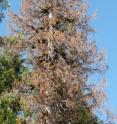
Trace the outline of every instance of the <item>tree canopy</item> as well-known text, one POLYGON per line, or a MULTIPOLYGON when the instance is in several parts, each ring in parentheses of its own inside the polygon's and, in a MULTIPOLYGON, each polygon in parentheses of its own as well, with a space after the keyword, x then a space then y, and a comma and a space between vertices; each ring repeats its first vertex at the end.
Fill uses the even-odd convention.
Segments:
MULTIPOLYGON (((99 119, 95 112, 96 110, 100 110, 106 98, 104 90, 105 79, 100 75, 104 75, 105 71, 107 70, 107 66, 105 62, 105 56, 104 51, 99 52, 95 42, 90 40, 89 37, 90 34, 95 32, 93 28, 89 24, 89 22, 92 17, 87 14, 87 3, 82 0, 22 0, 20 8, 20 12, 19 16, 9 11, 9 18, 10 16, 9 25, 12 32, 13 30, 13 35, 3 40, 2 37, 0 41, 2 50, 0 60, 0 83, 1 87, 0 92, 1 92, 0 99, 0 122, 4 122, 6 124, 12 123, 15 124, 57 124, 104 124, 104 122, 99 119), (91 80, 91 75, 99 74, 101 78, 99 82, 96 83, 91 80), (9 53, 4 52, 5 50, 9 53), (13 98, 13 93, 15 95, 13 98)), ((110 120, 106 123, 110 124, 110 120)))

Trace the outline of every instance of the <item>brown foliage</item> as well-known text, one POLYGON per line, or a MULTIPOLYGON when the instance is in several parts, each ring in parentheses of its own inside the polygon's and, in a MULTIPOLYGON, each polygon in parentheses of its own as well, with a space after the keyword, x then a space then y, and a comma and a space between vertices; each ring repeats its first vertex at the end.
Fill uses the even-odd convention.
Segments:
MULTIPOLYGON (((94 30, 89 26, 88 22, 91 17, 87 15, 86 11, 87 9, 87 4, 79 0, 23 0, 21 6, 21 11, 18 16, 10 12, 9 14, 11 18, 10 27, 15 33, 21 33, 22 37, 19 41, 20 47, 17 48, 21 50, 24 48, 28 55, 28 59, 33 63, 34 67, 33 73, 31 79, 34 85, 39 88, 40 95, 35 97, 38 104, 40 113, 38 116, 38 120, 39 124, 57 124, 61 122, 70 123, 74 123, 74 119, 78 120, 79 116, 78 108, 83 105, 88 111, 95 110, 102 102, 105 98, 105 95, 103 91, 102 85, 98 85, 92 83, 88 84, 89 78, 92 74, 97 73, 103 73, 106 69, 105 61, 105 57, 103 53, 99 53, 94 42, 89 41, 88 37, 94 30)), ((102 84, 105 82, 102 80, 102 84)))

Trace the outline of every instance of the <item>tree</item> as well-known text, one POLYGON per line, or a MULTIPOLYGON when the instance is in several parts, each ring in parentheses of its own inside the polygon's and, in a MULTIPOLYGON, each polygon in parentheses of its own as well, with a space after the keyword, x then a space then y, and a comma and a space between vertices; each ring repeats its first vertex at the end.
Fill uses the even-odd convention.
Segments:
POLYGON ((15 53, 13 56, 12 52, 13 53, 11 49, 10 48, 14 46, 15 43, 16 45, 16 38, 14 37, 0 37, 0 123, 3 124, 17 124, 15 123, 21 124, 25 124, 25 118, 26 118, 28 114, 28 110, 23 103, 24 103, 21 96, 15 89, 16 82, 18 83, 22 78, 22 77, 27 70, 27 66, 26 68, 23 64, 22 58, 21 60, 20 55, 15 53))
POLYGON ((13 42, 17 41, 16 40, 15 38, 10 38, 10 37, 8 38, 1 38, 0 45, 0 93, 1 93, 5 90, 12 90, 12 86, 14 82, 20 80, 21 78, 22 73, 26 70, 26 67, 24 67, 21 61, 20 56, 15 54, 14 56, 10 51, 9 47, 13 46, 13 42))
POLYGON ((38 106, 36 116, 35 123, 44 124, 97 124, 102 123, 95 118, 93 111, 97 109, 102 103, 105 99, 105 95, 103 91, 103 87, 104 79, 100 84, 96 84, 92 82, 89 85, 89 79, 91 75, 97 73, 102 74, 106 71, 107 67, 105 63, 105 57, 103 52, 98 52, 95 42, 89 41, 88 34, 95 32, 89 25, 89 21, 91 16, 87 15, 87 5, 84 1, 80 0, 28 0, 23 0, 21 4, 21 11, 20 15, 16 15, 10 12, 9 14, 11 18, 10 23, 10 27, 16 34, 21 33, 23 37, 19 39, 18 46, 19 51, 23 49, 27 54, 27 58, 33 66, 33 68, 31 72, 32 74, 30 78, 32 85, 38 89, 40 95, 33 95, 34 100, 30 101, 34 105, 38 106))
POLYGON ((1 124, 5 123, 3 124, 8 124, 13 123, 11 124, 16 124, 16 112, 20 110, 19 100, 20 100, 18 96, 14 96, 14 94, 10 93, 6 93, 0 96, 0 122, 1 124))
POLYGON ((16 94, 18 93, 13 91, 11 92, 5 92, 0 95, 0 123, 3 124, 26 124, 26 120, 25 120, 28 115, 28 110, 25 106, 21 96, 19 95, 21 94, 16 94))
POLYGON ((4 10, 5 10, 9 7, 8 2, 7 0, 0 0, 0 23, 4 17, 4 10))

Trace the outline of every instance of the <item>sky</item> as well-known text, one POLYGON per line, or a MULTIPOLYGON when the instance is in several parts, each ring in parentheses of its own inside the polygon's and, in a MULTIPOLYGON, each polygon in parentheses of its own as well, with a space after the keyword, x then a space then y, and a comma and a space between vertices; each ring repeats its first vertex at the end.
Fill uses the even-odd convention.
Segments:
POLYGON ((108 104, 112 110, 113 111, 116 113, 117 113, 117 80, 116 76, 117 72, 117 37, 117 0, 89 0, 89 9, 90 13, 93 13, 95 11, 97 12, 97 16, 96 19, 91 22, 91 25, 96 28, 96 32, 97 31, 94 37, 95 37, 96 42, 99 49, 105 48, 106 50, 106 58, 107 64, 109 67, 109 68, 106 74, 107 82, 107 86, 106 91, 108 98, 108 104))
MULTIPOLYGON (((117 113, 117 77, 116 79, 117 71, 117 50, 117 0, 88 0, 89 2, 89 10, 88 8, 89 13, 97 12, 97 16, 96 19, 91 21, 91 25, 96 28, 96 32, 94 36, 94 38, 96 41, 97 45, 99 49, 105 48, 106 50, 107 66, 108 64, 109 68, 106 74, 107 82, 106 93, 108 97, 108 101, 107 102, 109 107, 116 113, 117 113)), ((10 4, 11 4, 11 8, 14 12, 18 12, 19 8, 19 4, 21 0, 9 0, 10 4)), ((3 23, 0 24, 0 35, 4 35, 8 34, 6 27, 7 26, 6 21, 7 23, 8 18, 6 18, 3 23)))

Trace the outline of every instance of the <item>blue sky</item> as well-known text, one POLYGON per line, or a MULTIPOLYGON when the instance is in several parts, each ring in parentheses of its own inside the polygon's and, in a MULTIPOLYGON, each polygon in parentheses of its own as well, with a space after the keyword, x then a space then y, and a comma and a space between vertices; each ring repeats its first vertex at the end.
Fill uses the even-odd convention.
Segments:
MULTIPOLYGON (((97 45, 99 49, 104 48, 106 49, 107 57, 107 63, 109 67, 109 68, 106 74, 107 80, 107 86, 106 91, 108 98, 108 104, 111 109, 115 112, 117 113, 117 80, 116 76, 117 72, 117 52, 116 54, 117 46, 117 0, 88 0, 89 2, 89 12, 92 13, 95 11, 97 12, 97 16, 96 20, 91 21, 91 25, 96 28, 97 31, 95 35, 94 36, 95 41, 96 39, 97 45)), ((9 0, 9 1, 11 5, 11 9, 16 12, 18 11, 19 7, 18 8, 20 0, 9 0)), ((6 27, 7 17, 1 25, 0 23, 0 35, 6 35, 7 33, 6 27)))
POLYGON ((117 72, 117 52, 116 54, 117 50, 117 0, 89 0, 89 11, 92 12, 96 10, 97 14, 97 18, 91 22, 92 26, 94 26, 95 27, 97 31, 95 35, 95 39, 97 43, 98 48, 104 48, 106 49, 107 63, 109 67, 109 68, 106 74, 107 80, 107 90, 106 90, 108 97, 108 103, 111 109, 117 113, 117 80, 116 76, 117 72))

